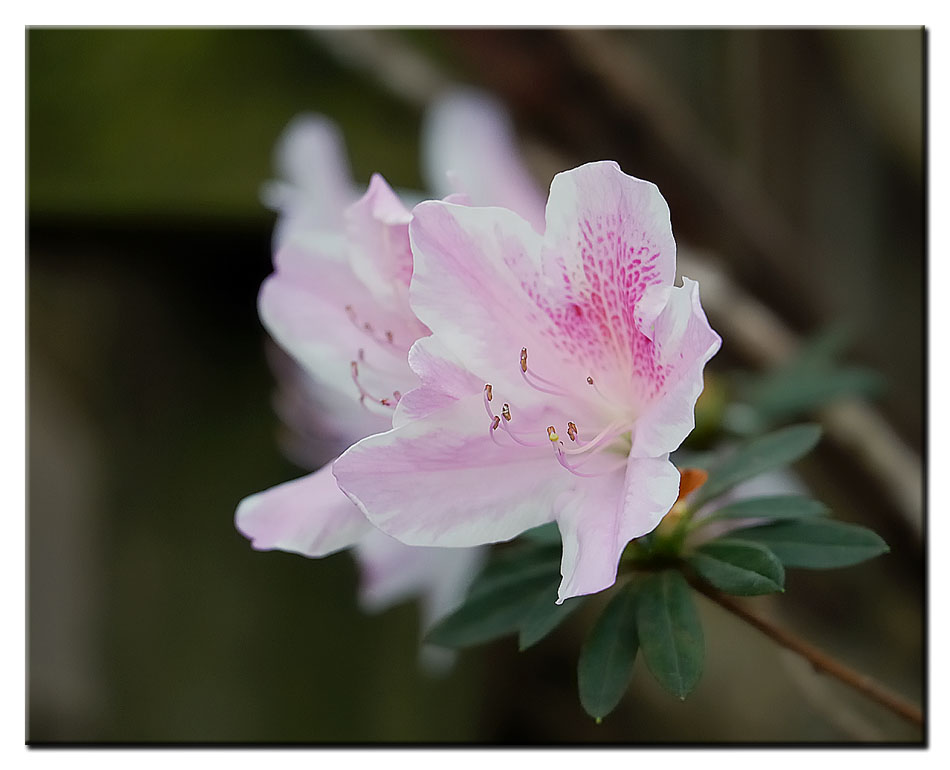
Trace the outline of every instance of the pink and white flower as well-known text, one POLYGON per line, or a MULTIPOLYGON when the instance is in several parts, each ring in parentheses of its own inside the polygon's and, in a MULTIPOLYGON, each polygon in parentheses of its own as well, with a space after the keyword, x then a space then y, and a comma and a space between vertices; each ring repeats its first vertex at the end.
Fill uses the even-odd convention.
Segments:
MULTIPOLYGON (((361 197, 351 180, 338 129, 324 117, 311 115, 294 119, 278 146, 277 164, 283 179, 264 188, 265 201, 281 213, 274 235, 274 273, 263 283, 258 301, 261 319, 275 341, 293 358, 299 368, 287 372, 279 402, 286 420, 313 436, 315 426, 330 430, 348 445, 367 435, 389 430, 404 394, 420 385, 406 359, 411 345, 430 331, 414 316, 409 304, 409 285, 413 270, 408 231, 411 213, 382 177, 376 174, 361 197)), ((414 595, 422 596, 424 622, 428 625, 456 606, 484 556, 481 549, 446 550, 405 545, 376 529, 337 487, 330 464, 311 474, 244 498, 234 515, 237 528, 260 550, 278 549, 317 558, 352 546, 362 572, 361 601, 367 609, 380 609, 414 595)), ((541 203, 525 198, 529 178, 514 154, 511 132, 503 112, 482 97, 457 94, 436 105, 427 120, 427 157, 430 170, 442 167, 432 182, 441 194, 457 193, 472 184, 468 196, 452 195, 448 199, 487 203, 490 195, 532 216, 541 203), (476 142, 493 177, 471 163, 469 141, 476 142)), ((320 455, 308 447, 307 456, 320 455)))
POLYGON ((703 368, 722 342, 706 321, 695 281, 674 287, 675 247, 667 204, 653 184, 625 175, 614 162, 596 162, 556 175, 550 189, 543 232, 511 210, 429 201, 415 207, 410 228, 414 265, 410 294, 413 311, 432 333, 413 344, 408 362, 423 384, 406 394, 397 407, 392 430, 364 439, 346 451, 333 467, 340 486, 376 526, 405 543, 422 546, 469 546, 509 539, 530 528, 556 519, 563 543, 559 600, 600 591, 615 582, 619 557, 628 541, 651 531, 676 501, 680 475, 668 458, 693 428, 695 402, 703 387, 703 368))

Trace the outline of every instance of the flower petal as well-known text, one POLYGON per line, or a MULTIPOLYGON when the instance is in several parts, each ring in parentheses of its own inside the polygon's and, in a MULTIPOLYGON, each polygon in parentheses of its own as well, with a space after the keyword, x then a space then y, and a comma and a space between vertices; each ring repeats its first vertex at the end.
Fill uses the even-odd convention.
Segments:
POLYGON ((539 187, 523 165, 509 118, 500 103, 486 95, 475 91, 456 91, 436 102, 426 114, 423 126, 423 160, 424 172, 431 188, 441 197, 456 192, 467 194, 472 204, 479 206, 501 206, 510 209, 529 221, 536 231, 544 232, 544 200, 539 187))
POLYGON ((548 320, 534 302, 540 270, 541 239, 525 220, 507 209, 467 207, 431 200, 415 207, 409 233, 415 262, 409 302, 418 317, 475 377, 504 391, 519 393, 518 403, 528 403, 536 394, 522 380, 519 365, 521 347, 528 347, 535 361, 548 371, 562 365, 560 358, 546 355, 552 350, 548 320))
POLYGON ((599 592, 616 582, 619 559, 628 542, 653 530, 674 504, 678 495, 680 476, 674 465, 665 456, 657 458, 629 458, 625 473, 610 474, 585 484, 557 515, 563 546, 561 568, 562 580, 558 593, 558 604, 571 597, 599 592))
POLYGON ((354 273, 367 287, 377 302, 407 315, 412 315, 408 305, 408 289, 412 273, 412 258, 407 227, 412 216, 380 174, 374 174, 365 194, 345 211, 346 230, 349 240, 349 259, 354 273))
POLYGON ((356 502, 374 525, 406 544, 451 547, 478 545, 511 539, 525 530, 553 519, 553 500, 575 478, 566 472, 559 476, 556 461, 547 453, 525 453, 522 447, 497 445, 487 436, 489 421, 481 405, 481 395, 467 397, 422 419, 410 422, 389 432, 364 439, 345 452, 333 467, 340 487, 356 502))
POLYGON ((275 246, 283 243, 288 234, 300 230, 337 230, 344 208, 354 200, 356 195, 341 133, 335 124, 323 116, 315 114, 302 114, 295 117, 288 125, 278 141, 276 153, 276 166, 281 180, 266 184, 261 193, 265 205, 282 213, 274 234, 275 246))
POLYGON ((396 409, 392 427, 399 427, 412 420, 420 419, 465 397, 480 393, 485 385, 462 365, 435 336, 420 338, 409 351, 409 366, 421 380, 420 386, 404 394, 396 409))
POLYGON ((302 478, 281 484, 243 499, 238 506, 235 516, 235 524, 238 530, 252 541, 252 546, 259 551, 277 549, 314 557, 320 557, 351 546, 373 528, 370 524, 338 488, 329 464, 318 471, 302 478))
POLYGON ((711 328, 700 303, 698 283, 684 277, 682 287, 673 287, 668 304, 656 318, 653 341, 658 366, 662 371, 662 386, 658 393, 648 404, 636 421, 631 455, 641 457, 657 456, 675 450, 692 430, 695 424, 695 404, 703 388, 703 370, 705 365, 718 350, 722 340, 711 328))
POLYGON ((647 289, 671 286, 675 273, 675 249, 668 206, 654 184, 624 174, 615 162, 605 161, 587 164, 554 177, 546 211, 547 226, 542 259, 547 286, 547 313, 557 326, 562 347, 570 358, 579 362, 599 381, 602 389, 622 403, 638 396, 631 384, 653 377, 650 345, 639 329, 661 306, 663 296, 647 289))

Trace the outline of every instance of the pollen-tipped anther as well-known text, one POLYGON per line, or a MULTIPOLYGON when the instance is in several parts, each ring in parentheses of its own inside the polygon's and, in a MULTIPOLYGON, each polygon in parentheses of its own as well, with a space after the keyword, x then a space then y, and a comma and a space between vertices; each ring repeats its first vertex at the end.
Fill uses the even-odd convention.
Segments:
POLYGON ((491 430, 496 430, 498 428, 500 421, 501 417, 495 416, 492 421, 491 426, 491 430))
POLYGON ((576 441, 577 433, 577 428, 574 422, 570 421, 567 424, 567 432, 571 441, 576 441))
POLYGON ((490 383, 485 385, 485 390, 486 396, 488 401, 491 401, 493 397, 492 387, 490 383))
POLYGON ((511 416, 509 404, 505 403, 502 408, 502 417, 507 421, 511 421, 511 416))
POLYGON ((527 372, 527 348, 523 347, 521 350, 520 359, 520 364, 522 372, 525 373, 527 372))

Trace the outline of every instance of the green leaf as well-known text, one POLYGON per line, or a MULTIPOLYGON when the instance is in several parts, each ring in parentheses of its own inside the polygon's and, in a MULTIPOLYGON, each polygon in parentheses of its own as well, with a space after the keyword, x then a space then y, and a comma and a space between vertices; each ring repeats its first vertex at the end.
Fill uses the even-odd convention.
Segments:
POLYGON ((473 646, 516 632, 527 613, 547 590, 554 579, 559 579, 560 546, 529 546, 504 549, 495 554, 481 574, 474 580, 465 601, 461 606, 430 629, 425 638, 427 643, 454 648, 473 646))
POLYGON ((560 544, 561 540, 560 533, 556 522, 550 522, 531 529, 522 533, 521 537, 532 542, 543 544, 560 544))
POLYGON ((636 620, 636 587, 629 583, 619 589, 596 621, 582 647, 578 663, 578 687, 581 704, 587 713, 598 720, 610 713, 618 704, 629 685, 638 648, 636 620))
POLYGON ((561 545, 530 544, 506 548, 494 553, 486 566, 473 582, 468 592, 468 599, 473 599, 484 593, 491 593, 512 584, 539 576, 551 578, 560 574, 561 545))
POLYGON ((704 642, 701 624, 692 601, 689 587, 681 573, 673 569, 649 576, 642 582, 639 593, 637 615, 638 638, 647 666, 662 687, 683 700, 698 682, 702 673, 704 658, 704 642))
POLYGON ((823 503, 803 496, 784 495, 743 499, 729 504, 717 510, 707 517, 697 521, 698 525, 720 519, 743 519, 747 518, 762 519, 797 519, 828 514, 828 508, 823 503))
POLYGON ((522 651, 532 646, 545 637, 559 625, 583 603, 583 597, 576 597, 567 599, 560 605, 556 604, 557 592, 561 576, 547 585, 549 586, 539 593, 535 602, 527 611, 520 625, 519 642, 519 649, 522 651))
POLYGON ((715 587, 729 594, 744 596, 751 596, 784 591, 784 569, 780 560, 766 547, 758 543, 732 539, 721 539, 704 544, 687 561, 698 574, 715 587))
POLYGON ((821 518, 798 520, 742 529, 740 538, 757 542, 766 546, 788 567, 824 569, 851 566, 889 551, 887 544, 873 531, 857 525, 821 518))
POLYGON ((788 427, 754 439, 746 443, 711 470, 709 479, 699 491, 693 506, 697 508, 707 501, 719 496, 741 482, 765 472, 790 464, 809 452, 817 443, 821 434, 821 427, 811 423, 788 427))
POLYGON ((842 397, 856 395, 871 397, 879 394, 884 389, 884 379, 879 373, 864 368, 851 367, 826 371, 805 371, 782 377, 773 378, 755 388, 750 397, 750 404, 767 420, 776 421, 813 410, 842 397))

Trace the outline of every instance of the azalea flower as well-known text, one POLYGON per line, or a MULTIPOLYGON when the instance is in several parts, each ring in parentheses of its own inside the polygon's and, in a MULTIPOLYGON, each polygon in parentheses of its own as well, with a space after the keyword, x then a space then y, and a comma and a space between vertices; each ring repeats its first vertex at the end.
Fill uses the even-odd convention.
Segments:
POLYGON ((703 368, 722 342, 706 321, 694 280, 675 287, 675 248, 668 206, 654 185, 624 174, 614 161, 586 164, 554 177, 545 211, 543 234, 512 210, 429 201, 415 206, 410 227, 414 266, 410 292, 412 310, 433 334, 414 343, 408 361, 422 384, 400 400, 392 430, 364 439, 346 451, 333 467, 340 486, 378 528, 411 545, 460 547, 509 540, 527 529, 556 520, 563 543, 559 600, 602 590, 615 582, 619 557, 628 542, 653 530, 677 499, 680 475, 668 458, 694 427, 694 405, 703 387, 703 368))
MULTIPOLYGON (((420 383, 406 361, 411 344, 430 332, 412 313, 408 296, 412 265, 408 230, 410 210, 380 175, 374 175, 362 196, 351 179, 338 129, 323 116, 307 115, 293 120, 278 145, 277 163, 282 179, 265 187, 264 200, 281 214, 274 234, 274 272, 262 285, 258 304, 263 324, 295 364, 283 364, 278 410, 297 435, 293 455, 314 468, 327 450, 313 444, 322 433, 326 445, 348 445, 365 436, 391 429, 397 404, 420 383)), ((278 549, 318 558, 352 546, 361 572, 361 602, 366 609, 381 609, 414 595, 421 595, 424 625, 430 624, 455 607, 486 554, 480 549, 448 550, 407 546, 376 529, 336 486, 330 463, 311 474, 244 498, 235 513, 236 527, 260 550, 278 549)), ((459 93, 438 102, 426 119, 426 161, 436 191, 451 200, 487 203, 490 196, 536 218, 544 202, 530 196, 530 178, 515 156, 511 129, 503 112, 485 97, 459 93), (472 160, 472 142, 479 148, 482 169, 472 160)))

